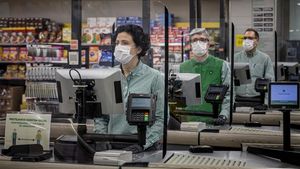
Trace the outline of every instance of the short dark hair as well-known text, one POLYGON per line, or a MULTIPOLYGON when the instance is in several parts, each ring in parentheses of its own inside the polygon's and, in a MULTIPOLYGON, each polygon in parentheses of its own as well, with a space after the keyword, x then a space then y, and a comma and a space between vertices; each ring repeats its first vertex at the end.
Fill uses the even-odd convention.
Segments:
POLYGON ((248 31, 254 32, 256 38, 259 40, 259 34, 256 30, 252 28, 247 28, 249 29, 245 29, 247 30, 243 33, 250 32, 248 31))
POLYGON ((131 35, 134 42, 136 46, 141 48, 141 52, 138 55, 139 60, 141 57, 145 56, 146 53, 150 47, 150 42, 149 35, 145 33, 141 27, 136 25, 129 24, 127 25, 123 25, 118 27, 116 31, 112 37, 112 41, 115 42, 118 34, 124 32, 125 32, 131 35))

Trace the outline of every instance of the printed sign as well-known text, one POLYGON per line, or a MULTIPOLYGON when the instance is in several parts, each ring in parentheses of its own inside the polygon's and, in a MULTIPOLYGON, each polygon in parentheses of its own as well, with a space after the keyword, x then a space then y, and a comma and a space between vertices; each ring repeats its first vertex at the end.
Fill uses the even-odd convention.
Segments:
POLYGON ((244 35, 242 34, 236 34, 235 37, 235 41, 236 47, 242 47, 243 45, 243 39, 244 35))
POLYGON ((40 144, 42 145, 44 150, 49 150, 50 132, 51 115, 49 114, 7 114, 6 118, 5 133, 5 141, 4 148, 7 149, 11 146, 13 145, 32 144, 40 144))
POLYGON ((78 50, 78 40, 71 40, 70 43, 70 49, 73 50, 78 50))
POLYGON ((78 51, 69 51, 68 62, 69 60, 69 65, 79 65, 79 56, 78 51))

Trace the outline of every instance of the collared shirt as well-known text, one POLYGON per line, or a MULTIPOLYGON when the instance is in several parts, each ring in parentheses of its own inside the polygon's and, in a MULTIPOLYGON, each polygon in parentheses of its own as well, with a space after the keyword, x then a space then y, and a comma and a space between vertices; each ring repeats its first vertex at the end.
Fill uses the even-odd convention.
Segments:
POLYGON ((240 86, 236 86, 236 95, 240 96, 249 97, 259 96, 260 94, 259 93, 255 91, 255 82, 257 78, 266 78, 271 80, 272 82, 274 79, 274 71, 271 59, 267 54, 260 51, 256 49, 256 51, 251 54, 246 53, 244 50, 237 53, 234 57, 234 62, 249 63, 251 78, 251 83, 249 84, 245 84, 240 86))
MULTIPOLYGON (((122 79, 122 84, 123 96, 125 105, 127 104, 127 100, 130 93, 147 94, 151 93, 157 95, 156 107, 155 122, 151 127, 147 127, 146 140, 146 145, 143 145, 145 149, 149 147, 162 138, 163 132, 163 123, 164 115, 163 111, 164 103, 164 82, 163 77, 159 71, 155 70, 144 64, 140 61, 135 69, 126 77, 123 74, 122 79)), ((137 126, 132 126, 128 124, 126 118, 126 113, 123 114, 113 114, 108 117, 104 118, 99 118, 95 119, 95 132, 98 133, 121 134, 137 134, 137 126)))
MULTIPOLYGON (((230 93, 231 87, 230 89, 231 83, 230 84, 231 78, 231 72, 230 67, 228 63, 229 62, 224 61, 222 67, 222 73, 221 78, 222 80, 222 84, 230 86, 226 94, 222 104, 220 115, 224 115, 228 120, 230 117, 230 93)), ((233 91, 233 95, 235 95, 234 89, 233 91)))

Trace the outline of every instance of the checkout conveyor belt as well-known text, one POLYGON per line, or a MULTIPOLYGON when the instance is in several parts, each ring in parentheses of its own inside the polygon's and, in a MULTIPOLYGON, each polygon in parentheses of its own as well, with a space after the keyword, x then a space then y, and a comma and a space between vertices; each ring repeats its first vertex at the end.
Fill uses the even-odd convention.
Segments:
MULTIPOLYGON (((275 125, 279 126, 280 125, 280 121, 282 121, 283 117, 282 112, 276 111, 268 111, 264 113, 260 112, 258 112, 258 114, 251 112, 234 112, 233 114, 233 118, 232 123, 235 124, 244 124, 244 123, 252 121, 253 122, 258 122, 262 124, 263 125, 275 125)), ((291 112, 291 121, 300 121, 300 112, 291 112)))
MULTIPOLYGON (((283 135, 281 131, 268 130, 264 129, 258 129, 242 127, 233 127, 229 130, 220 130, 217 132, 194 132, 182 131, 168 130, 168 144, 179 145, 208 145, 216 147, 233 148, 241 148, 242 143, 253 143, 276 144, 282 144, 283 140, 283 135)), ((292 133, 291 136, 291 141, 292 145, 300 145, 300 134, 296 134, 292 133)))
MULTIPOLYGON (((168 134, 167 141, 168 144, 179 145, 208 145, 217 147, 232 148, 241 148, 242 143, 254 143, 277 144, 282 144, 282 131, 269 130, 261 129, 248 128, 244 127, 237 127, 233 126, 230 130, 220 130, 217 132, 194 132, 174 130, 168 130, 168 134)), ((66 123, 52 123, 51 126, 50 138, 53 140, 57 139, 60 135, 75 135, 72 129, 70 124, 66 123)), ((291 141, 292 145, 300 145, 300 134, 291 133, 291 141)), ((0 137, 4 136, 5 126, 5 121, 0 121, 0 137)), ((87 125, 88 132, 93 132, 93 125, 87 125)), ((76 128, 76 124, 74 127, 76 128)))

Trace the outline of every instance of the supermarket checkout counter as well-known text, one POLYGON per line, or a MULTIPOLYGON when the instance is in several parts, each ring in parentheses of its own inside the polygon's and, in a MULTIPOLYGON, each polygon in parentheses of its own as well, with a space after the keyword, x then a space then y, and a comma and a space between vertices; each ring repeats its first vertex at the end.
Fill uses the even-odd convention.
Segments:
MULTIPOLYGON (((241 151, 216 151, 210 154, 204 153, 193 154, 187 151, 168 151, 164 159, 162 159, 162 151, 156 151, 152 152, 149 152, 137 154, 135 158, 135 165, 139 164, 141 167, 138 168, 146 168, 146 163, 148 168, 158 169, 165 168, 201 168, 212 169, 218 167, 219 169, 226 168, 246 169, 261 168, 297 168, 299 167, 290 164, 282 163, 279 161, 258 156, 241 151), (190 159, 196 159, 194 160, 188 160, 190 159)), ((119 167, 120 166, 114 166, 87 164, 64 163, 57 161, 53 158, 47 161, 39 162, 23 162, 11 161, 6 157, 0 156, 0 168, 11 169, 36 169, 34 168, 53 169, 59 168, 72 169, 82 168, 89 169, 105 169, 121 169, 132 168, 132 164, 119 167)))
MULTIPOLYGON (((189 145, 209 145, 218 147, 220 146, 224 146, 228 148, 241 148, 242 143, 262 143, 280 144, 282 135, 280 131, 280 127, 274 127, 267 126, 262 129, 252 128, 246 128, 239 126, 234 126, 229 130, 220 130, 219 133, 203 132, 173 131, 168 130, 168 147, 173 151, 168 151, 165 160, 173 154, 171 153, 176 153, 190 155, 196 155, 195 157, 199 158, 203 156, 207 156, 218 159, 237 160, 247 163, 244 167, 255 168, 253 167, 265 168, 263 167, 274 168, 288 167, 290 168, 295 166, 278 161, 254 155, 244 151, 215 151, 212 153, 201 153, 193 154, 186 151, 189 145)), ((70 168, 74 169, 79 168, 117 168, 107 166, 103 167, 98 165, 67 164, 53 158, 49 160, 33 164, 35 168, 70 168)), ((161 151, 150 151, 152 152, 147 152, 136 154, 133 159, 137 162, 153 162, 149 164, 153 168, 161 167, 163 161, 161 151)), ((51 139, 54 140, 62 134, 72 134, 73 131, 68 123, 52 123, 51 128, 51 139)), ((2 156, 0 158, 0 168, 20 168, 24 169, 28 168, 33 169, 32 163, 9 161, 9 158, 2 156)), ((300 136, 294 132, 292 135, 292 143, 300 143, 300 136)), ((0 127, 0 135, 4 136, 4 122, 1 120, 0 127)), ((94 125, 88 125, 88 131, 92 131, 94 125)), ((170 164, 170 168, 174 167, 174 164, 170 164)), ((168 167, 168 165, 163 163, 164 167, 168 167)), ((181 157, 185 159, 189 157, 181 157)))
MULTIPOLYGON (((220 130, 217 132, 206 132, 188 131, 168 130, 168 144, 179 145, 199 145, 201 144, 214 146, 218 147, 233 148, 240 148, 242 143, 257 143, 282 144, 282 134, 281 130, 279 126, 264 126, 260 128, 246 128, 240 125, 233 125, 232 129, 226 130, 220 130)), ((72 129, 70 124, 66 123, 51 123, 51 131, 50 140, 53 141, 62 135, 74 135, 74 131, 72 129)), ((300 135, 295 132, 292 135, 292 144, 300 144, 300 135)), ((4 137, 5 126, 5 122, 0 120, 0 137, 4 137)), ((93 128, 93 124, 87 124, 87 132, 92 132, 93 128)), ((76 129, 76 124, 74 126, 76 129)))

